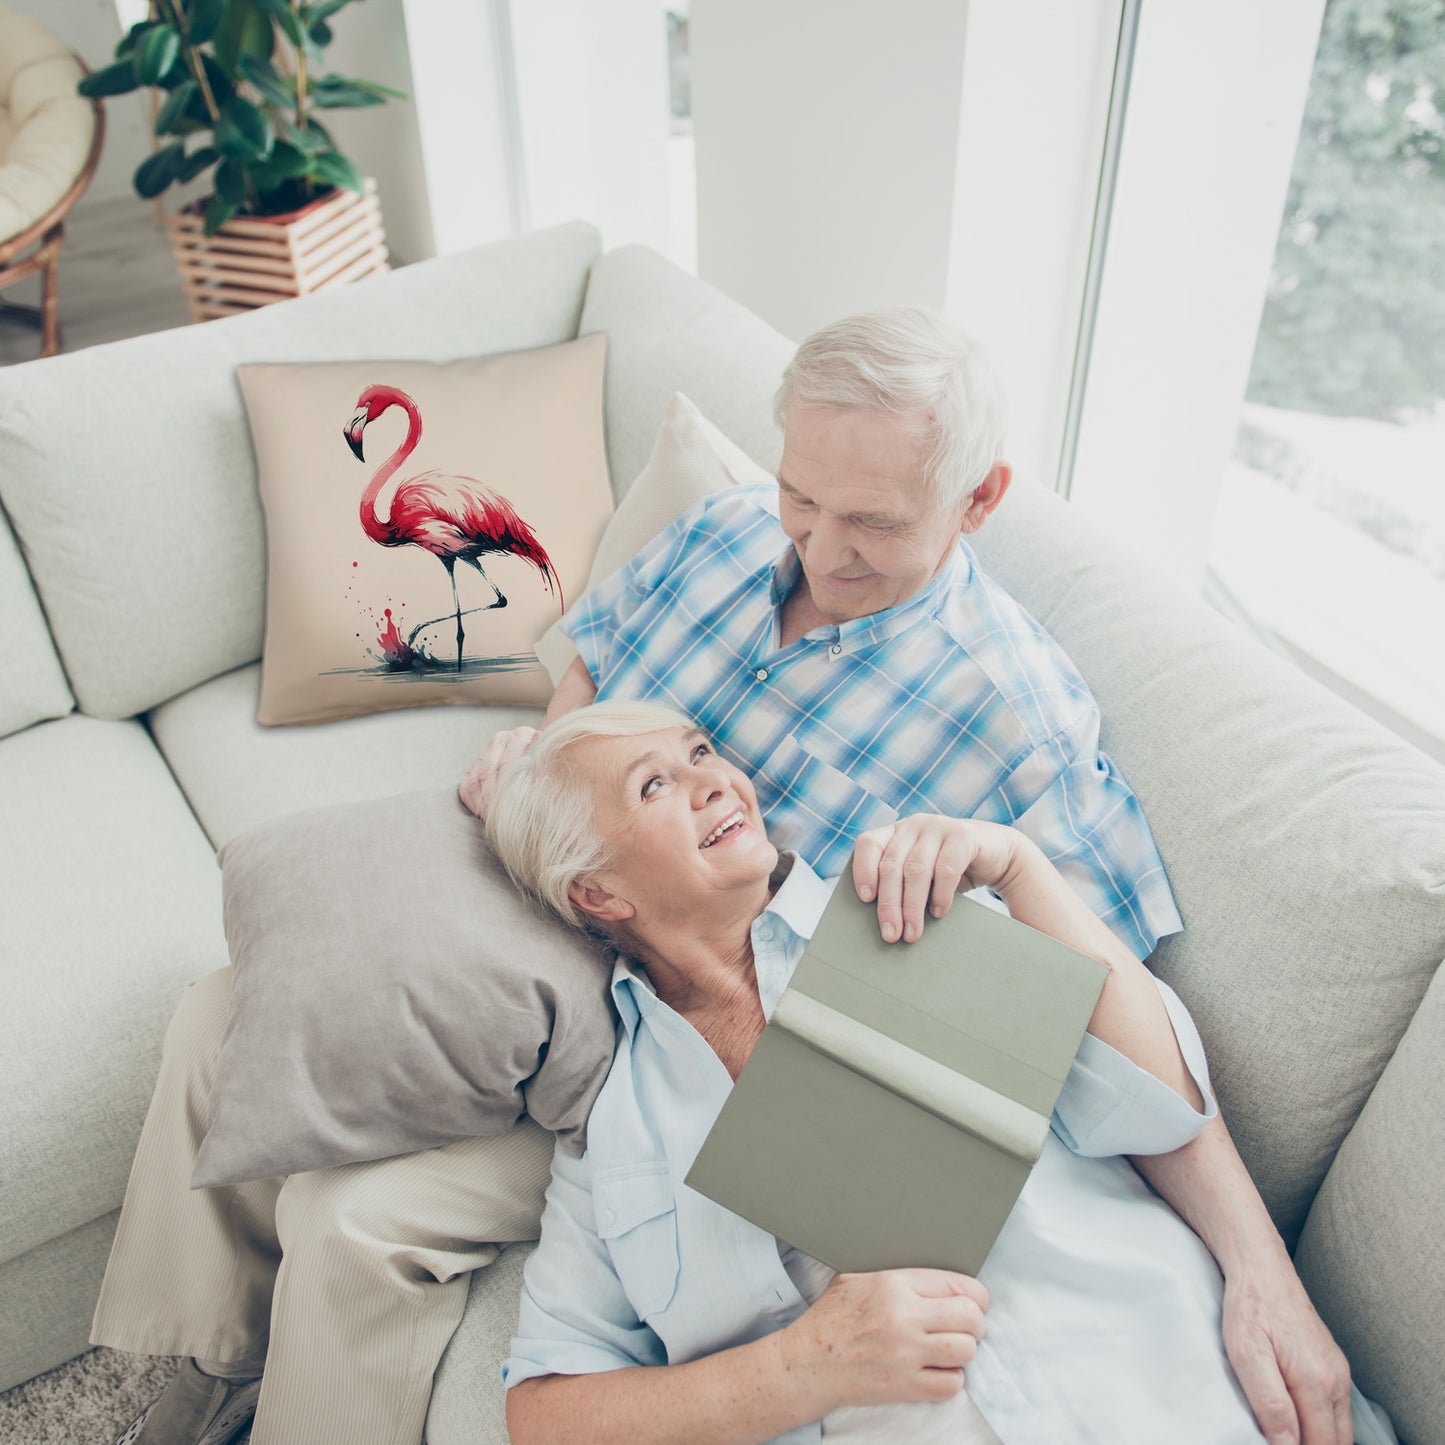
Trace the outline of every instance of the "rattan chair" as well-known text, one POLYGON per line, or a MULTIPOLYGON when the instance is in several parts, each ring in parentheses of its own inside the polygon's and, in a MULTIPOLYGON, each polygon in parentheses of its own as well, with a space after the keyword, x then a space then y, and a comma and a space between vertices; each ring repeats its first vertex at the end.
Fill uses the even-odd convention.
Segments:
POLYGON ((88 186, 97 168, 104 132, 102 105, 79 96, 75 88, 86 69, 58 38, 32 17, 0 6, 0 291, 38 272, 41 276, 41 304, 37 307, 0 303, 0 315, 20 316, 41 326, 43 356, 55 355, 60 344, 57 292, 58 257, 64 234, 63 219, 88 186))

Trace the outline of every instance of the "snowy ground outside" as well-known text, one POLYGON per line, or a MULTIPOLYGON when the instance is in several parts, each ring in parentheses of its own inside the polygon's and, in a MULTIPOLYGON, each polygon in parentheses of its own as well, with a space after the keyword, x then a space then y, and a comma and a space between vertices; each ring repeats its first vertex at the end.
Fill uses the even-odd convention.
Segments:
POLYGON ((1245 405, 1240 450, 1223 479, 1210 562, 1228 588, 1260 624, 1431 736, 1445 754, 1445 412, 1404 427, 1365 420, 1318 416, 1245 405))

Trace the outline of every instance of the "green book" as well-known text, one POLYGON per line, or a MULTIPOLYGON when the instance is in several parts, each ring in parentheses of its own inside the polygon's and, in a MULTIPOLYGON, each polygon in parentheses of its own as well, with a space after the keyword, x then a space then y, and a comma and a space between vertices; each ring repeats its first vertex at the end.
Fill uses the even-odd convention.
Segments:
POLYGON ((854 1272, 920 1265, 977 1274, 1044 1145, 1051 1115, 1108 974, 1105 965, 974 900, 960 897, 944 919, 928 921, 918 942, 887 945, 880 938, 875 907, 860 901, 847 875, 834 892, 820 925, 688 1175, 686 1184, 837 1270, 854 1272))

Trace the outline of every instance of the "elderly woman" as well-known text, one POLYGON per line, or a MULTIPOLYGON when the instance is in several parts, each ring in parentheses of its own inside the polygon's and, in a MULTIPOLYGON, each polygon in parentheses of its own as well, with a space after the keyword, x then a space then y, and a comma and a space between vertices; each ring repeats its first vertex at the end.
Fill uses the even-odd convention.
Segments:
POLYGON ((839 1276, 681 1183, 803 951, 831 891, 803 862, 768 843, 751 783, 683 719, 652 703, 605 703, 563 717, 501 771, 487 829, 517 884, 572 923, 603 933, 620 952, 611 987, 620 1018, 614 1066, 592 1113, 585 1156, 556 1152, 539 1247, 528 1264, 518 1332, 504 1369, 512 1440, 605 1442, 904 1441, 1098 1441, 1103 1445, 1256 1442, 1262 1439, 1220 1344, 1221 1276, 1205 1247, 1119 1156, 1172 1151, 1191 1140, 1214 1112, 1201 1045, 1184 1006, 1111 935, 1023 834, 995 825, 922 815, 864 835, 855 852, 852 882, 865 902, 876 899, 884 936, 911 939, 963 889, 991 888, 1017 918, 1101 959, 1111 972, 1061 1097, 1045 1151, 978 1279, 927 1268, 839 1276))

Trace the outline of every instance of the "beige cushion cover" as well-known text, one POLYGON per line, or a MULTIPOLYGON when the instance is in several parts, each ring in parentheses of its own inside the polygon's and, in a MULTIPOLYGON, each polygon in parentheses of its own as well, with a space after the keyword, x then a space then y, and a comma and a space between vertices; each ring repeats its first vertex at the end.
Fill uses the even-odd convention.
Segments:
POLYGON ((267 724, 325 721, 371 711, 438 703, 546 703, 552 688, 533 651, 539 634, 560 614, 562 599, 580 589, 612 507, 602 428, 603 336, 593 336, 557 346, 440 365, 405 361, 238 367, 255 447, 268 539, 267 624, 258 719, 267 724), (392 388, 414 404, 421 432, 402 403, 387 405, 360 433, 365 462, 356 459, 344 435, 362 395, 376 385, 392 388), (393 525, 405 539, 400 545, 379 544, 363 527, 393 525), (463 561, 473 540, 491 548, 475 558, 486 579, 463 561), (464 640, 459 653, 453 595, 461 603, 464 640), (385 477, 379 492, 367 502, 373 480, 385 477))

